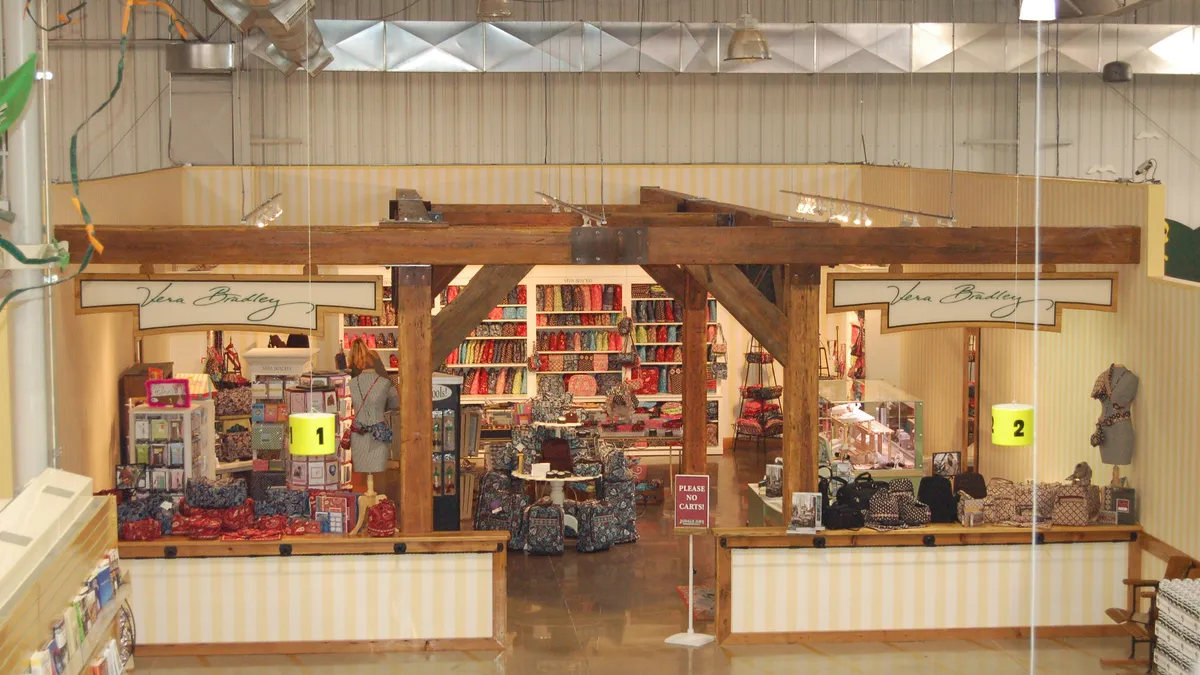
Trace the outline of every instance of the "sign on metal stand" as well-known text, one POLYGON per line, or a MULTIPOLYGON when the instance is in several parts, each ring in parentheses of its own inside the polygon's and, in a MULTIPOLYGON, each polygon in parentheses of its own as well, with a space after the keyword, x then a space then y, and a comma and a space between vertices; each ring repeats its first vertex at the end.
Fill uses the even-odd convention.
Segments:
POLYGON ((668 644, 693 647, 700 647, 715 641, 714 636, 695 632, 694 627, 694 537, 697 532, 706 533, 710 527, 710 477, 706 475, 676 475, 674 485, 674 528, 677 533, 687 533, 689 537, 688 586, 688 632, 675 634, 664 640, 668 644))

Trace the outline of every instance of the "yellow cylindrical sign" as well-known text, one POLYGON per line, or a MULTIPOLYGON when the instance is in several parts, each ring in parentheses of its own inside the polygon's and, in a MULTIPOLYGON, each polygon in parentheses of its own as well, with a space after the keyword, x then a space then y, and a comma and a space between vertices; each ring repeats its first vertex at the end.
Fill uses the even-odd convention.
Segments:
POLYGON ((289 450, 292 455, 319 456, 335 454, 339 443, 336 432, 336 416, 331 413, 291 413, 289 417, 289 450))
POLYGON ((1003 446, 1028 446, 1033 444, 1033 431, 1034 411, 1032 405, 1012 403, 992 405, 992 444, 1003 446))

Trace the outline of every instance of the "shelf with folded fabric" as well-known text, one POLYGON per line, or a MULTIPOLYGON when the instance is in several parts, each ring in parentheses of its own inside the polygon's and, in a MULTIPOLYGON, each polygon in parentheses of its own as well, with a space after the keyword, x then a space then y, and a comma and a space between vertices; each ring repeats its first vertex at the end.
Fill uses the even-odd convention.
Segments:
POLYGON ((544 326, 535 326, 538 331, 577 330, 595 330, 612 331, 617 329, 617 325, 605 325, 601 326, 595 325, 548 325, 544 326))
MULTIPOLYGON (((638 400, 651 401, 682 401, 682 394, 658 393, 651 393, 649 394, 637 394, 638 400)), ((720 393, 713 391, 707 391, 708 399, 719 399, 723 397, 720 393)))
POLYGON ((559 371, 547 370, 541 370, 535 372, 540 375, 545 374, 593 374, 616 373, 622 373, 622 370, 563 370, 559 371))
POLYGON ((641 346, 682 346, 683 342, 639 342, 634 345, 641 346))
POLYGON ((651 361, 640 362, 642 366, 682 366, 682 361, 675 362, 671 362, 663 361, 665 362, 651 361))
POLYGON ((449 368, 506 368, 527 367, 526 363, 522 362, 520 363, 471 363, 443 364, 449 368))
POLYGON ((390 331, 394 331, 398 328, 396 326, 378 325, 354 325, 352 326, 343 326, 343 329, 347 331, 379 331, 383 330, 390 331))
POLYGON ((483 323, 527 323, 527 319, 523 318, 515 319, 507 319, 501 318, 499 319, 485 319, 480 322, 483 323))
POLYGON ((466 340, 473 341, 496 340, 526 340, 527 336, 469 336, 463 339, 466 340))
MULTIPOLYGON (((671 322, 637 322, 633 323, 633 326, 683 326, 683 321, 673 321, 671 322)), ((710 321, 706 323, 709 326, 713 326, 717 325, 717 322, 710 321)))
POLYGON ((552 311, 537 310, 536 314, 620 314, 622 310, 574 310, 552 311))
POLYGON ((589 350, 567 351, 544 349, 540 349, 538 353, 549 354, 612 354, 623 353, 619 350, 589 350))

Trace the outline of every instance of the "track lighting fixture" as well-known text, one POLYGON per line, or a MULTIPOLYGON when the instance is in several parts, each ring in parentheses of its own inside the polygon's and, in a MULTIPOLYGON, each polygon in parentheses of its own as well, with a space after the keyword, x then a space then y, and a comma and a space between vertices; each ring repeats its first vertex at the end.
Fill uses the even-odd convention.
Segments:
POLYGON ((246 214, 243 218, 241 222, 246 225, 252 225, 259 228, 263 228, 270 224, 282 215, 283 211, 281 203, 281 192, 276 194, 246 214))

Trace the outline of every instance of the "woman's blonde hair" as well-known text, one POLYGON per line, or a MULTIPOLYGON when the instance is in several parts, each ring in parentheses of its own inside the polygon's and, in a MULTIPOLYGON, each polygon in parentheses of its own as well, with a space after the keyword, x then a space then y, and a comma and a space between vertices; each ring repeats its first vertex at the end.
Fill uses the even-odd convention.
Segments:
POLYGON ((370 371, 374 369, 374 364, 380 358, 375 351, 368 348, 363 339, 357 337, 351 344, 347 358, 347 364, 350 369, 361 371, 370 371))

